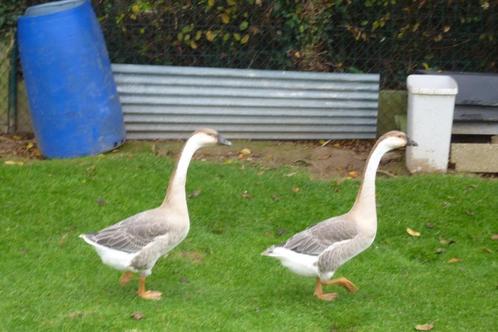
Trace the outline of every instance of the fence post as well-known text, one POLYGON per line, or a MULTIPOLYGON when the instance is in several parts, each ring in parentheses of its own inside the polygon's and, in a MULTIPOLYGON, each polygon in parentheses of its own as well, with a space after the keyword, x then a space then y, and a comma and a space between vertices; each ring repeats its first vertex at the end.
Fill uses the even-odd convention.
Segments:
POLYGON ((15 133, 17 130, 17 35, 18 34, 14 33, 14 39, 13 46, 11 50, 10 59, 9 86, 8 103, 8 133, 11 134, 15 133))

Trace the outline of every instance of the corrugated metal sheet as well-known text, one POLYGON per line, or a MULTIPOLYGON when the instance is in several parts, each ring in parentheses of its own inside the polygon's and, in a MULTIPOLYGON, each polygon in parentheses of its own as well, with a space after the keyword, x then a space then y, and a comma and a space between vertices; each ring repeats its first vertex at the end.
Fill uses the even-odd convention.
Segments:
POLYGON ((375 138, 379 85, 379 74, 310 73, 304 72, 184 67, 114 64, 112 68, 123 108, 127 137, 133 139, 172 139, 188 137, 193 130, 203 127, 215 128, 231 139, 326 139, 375 138))

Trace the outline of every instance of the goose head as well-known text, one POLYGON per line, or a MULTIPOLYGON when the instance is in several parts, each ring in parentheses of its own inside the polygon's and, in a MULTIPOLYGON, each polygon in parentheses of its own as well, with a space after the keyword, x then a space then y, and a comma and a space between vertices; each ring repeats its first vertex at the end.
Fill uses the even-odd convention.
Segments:
POLYGON ((219 144, 229 146, 233 144, 215 130, 210 128, 204 128, 195 131, 192 136, 190 140, 195 140, 199 147, 209 146, 219 144))
POLYGON ((400 148, 407 146, 417 146, 418 144, 414 141, 409 138, 404 132, 398 131, 390 131, 382 136, 379 140, 379 143, 385 146, 386 150, 388 151, 400 148))

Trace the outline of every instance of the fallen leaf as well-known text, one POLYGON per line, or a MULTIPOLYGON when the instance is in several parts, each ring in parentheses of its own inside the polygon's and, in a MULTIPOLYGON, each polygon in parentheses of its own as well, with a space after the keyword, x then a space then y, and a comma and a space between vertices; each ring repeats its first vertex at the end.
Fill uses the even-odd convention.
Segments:
POLYGON ((273 201, 279 201, 280 199, 280 197, 276 194, 272 194, 271 198, 272 198, 273 201))
POLYGON ((293 187, 292 190, 295 194, 296 193, 300 192, 300 188, 298 187, 293 187))
POLYGON ((275 233, 276 233, 277 236, 281 236, 287 233, 287 230, 284 228, 278 228, 275 233))
POLYGON ((475 212, 474 212, 470 210, 466 210, 465 213, 466 215, 471 216, 475 216, 475 212))
POLYGON ((37 158, 41 158, 42 155, 41 154, 40 150, 37 148, 33 148, 32 152, 33 156, 37 158))
POLYGON ((295 175, 296 174, 298 173, 296 172, 292 172, 285 175, 288 177, 291 177, 295 175))
POLYGON ((478 186, 474 184, 467 186, 464 191, 466 192, 470 190, 476 189, 478 186))
POLYGON ((485 247, 486 248, 482 248, 482 251, 485 253, 492 253, 494 252, 490 249, 485 247))
POLYGON ((453 240, 449 240, 443 239, 441 238, 439 242, 440 242, 440 244, 446 245, 450 245, 456 242, 453 240))
POLYGON ((8 160, 3 163, 6 165, 15 165, 20 166, 24 165, 24 162, 18 161, 8 160))
POLYGON ((28 144, 27 142, 26 149, 28 150, 32 149, 34 146, 33 142, 29 142, 28 144))
POLYGON ((242 198, 247 199, 251 199, 252 197, 252 196, 246 189, 241 195, 242 198))
POLYGON ((498 240, 498 234, 495 234, 491 236, 491 239, 494 240, 498 240))
POLYGON ((13 135, 15 136, 12 136, 13 140, 14 140, 18 141, 22 139, 22 137, 17 135, 13 135))
POLYGON ((445 252, 445 249, 443 248, 436 248, 435 253, 437 254, 441 254, 445 252))
POLYGON ((462 259, 455 257, 450 259, 449 258, 448 263, 457 263, 462 261, 462 259))
POLYGON ((144 314, 141 312, 140 312, 136 311, 138 312, 134 312, 131 314, 131 318, 135 320, 140 320, 144 318, 144 314))
POLYGON ((99 197, 98 199, 97 197, 96 204, 100 206, 105 206, 107 203, 105 199, 101 197, 99 197))
POLYGON ((410 228, 406 228, 406 232, 411 236, 414 237, 418 237, 422 234, 421 233, 415 230, 410 228))
POLYGON ((83 316, 84 316, 84 312, 80 311, 72 311, 74 312, 69 312, 67 316, 69 317, 67 318, 74 319, 79 318, 83 316))
POLYGON ((198 190, 195 190, 191 192, 188 196, 190 198, 195 198, 199 196, 202 192, 199 188, 198 190))
POLYGON ((64 233, 61 237, 59 241, 59 246, 61 246, 62 247, 65 243, 68 236, 68 233, 64 233))
POLYGON ((182 251, 177 253, 180 257, 184 258, 195 264, 199 264, 202 263, 206 255, 203 252, 199 251, 182 251))
POLYGON ((299 159, 295 161, 294 160, 293 164, 298 166, 302 166, 306 167, 312 165, 311 163, 303 159, 299 159))
POLYGON ((433 329, 433 325, 431 324, 418 324, 420 325, 416 325, 415 328, 418 331, 428 331, 433 329))
POLYGON ((247 148, 243 148, 243 149, 239 151, 239 154, 244 155, 244 156, 249 155, 251 154, 251 150, 247 148))
POLYGON ((348 176, 352 178, 357 178, 359 176, 359 172, 355 171, 350 171, 349 173, 348 171, 348 176))

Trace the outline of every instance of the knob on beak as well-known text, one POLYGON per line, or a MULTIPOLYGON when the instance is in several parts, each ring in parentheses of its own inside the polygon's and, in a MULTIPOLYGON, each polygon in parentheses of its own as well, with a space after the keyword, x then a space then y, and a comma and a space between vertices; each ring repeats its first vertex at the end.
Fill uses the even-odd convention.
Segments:
POLYGON ((418 146, 418 144, 413 140, 409 138, 407 138, 407 146, 418 146))
POLYGON ((221 135, 219 133, 218 138, 218 144, 227 145, 227 146, 231 146, 232 144, 231 142, 221 135))

